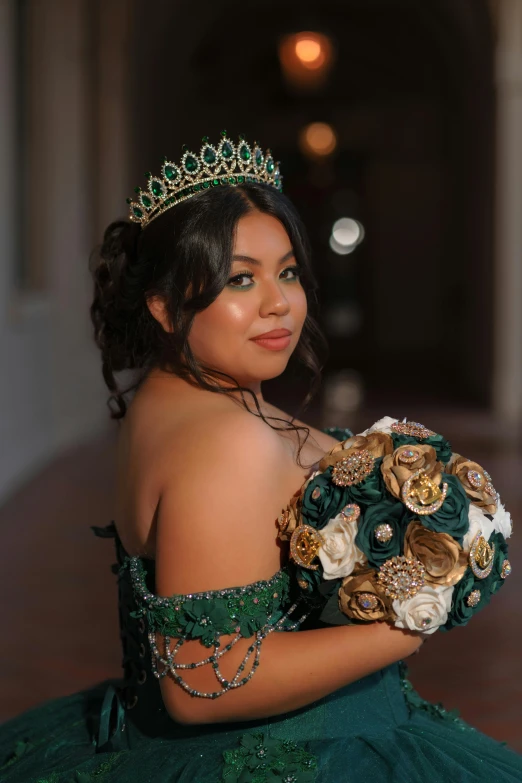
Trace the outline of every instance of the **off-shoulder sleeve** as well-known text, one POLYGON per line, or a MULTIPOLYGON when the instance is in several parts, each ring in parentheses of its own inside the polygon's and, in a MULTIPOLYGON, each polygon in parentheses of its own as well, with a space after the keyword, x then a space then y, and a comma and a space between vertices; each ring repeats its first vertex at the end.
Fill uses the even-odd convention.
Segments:
POLYGON ((169 674, 189 695, 214 699, 231 689, 245 685, 253 676, 259 664, 262 641, 273 631, 295 631, 308 615, 307 605, 302 599, 292 600, 289 572, 283 568, 271 578, 242 586, 210 591, 164 597, 155 595, 147 585, 147 572, 143 562, 138 556, 125 559, 123 567, 129 570, 137 608, 133 615, 136 619, 142 618, 146 622, 152 657, 152 671, 158 679, 169 674), (220 688, 213 692, 201 692, 190 687, 183 677, 183 670, 197 668, 206 665, 212 666, 220 688), (234 677, 230 681, 220 673, 220 660, 242 637, 253 639, 234 677), (197 640, 206 648, 212 648, 211 654, 196 662, 180 664, 175 658, 184 641, 197 640), (220 638, 223 634, 234 636, 222 649, 220 638), (157 635, 161 636, 163 651, 158 648, 157 635), (171 641, 175 639, 175 644, 171 648, 171 641))

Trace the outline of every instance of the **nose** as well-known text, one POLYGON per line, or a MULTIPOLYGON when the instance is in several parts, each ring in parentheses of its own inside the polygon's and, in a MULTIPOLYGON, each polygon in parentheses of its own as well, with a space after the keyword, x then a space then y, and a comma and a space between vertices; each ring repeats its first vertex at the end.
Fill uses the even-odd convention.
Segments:
POLYGON ((267 282, 263 294, 262 300, 260 306, 260 316, 266 317, 272 314, 276 314, 282 316, 288 313, 290 308, 289 302, 284 293, 281 286, 274 282, 267 282))

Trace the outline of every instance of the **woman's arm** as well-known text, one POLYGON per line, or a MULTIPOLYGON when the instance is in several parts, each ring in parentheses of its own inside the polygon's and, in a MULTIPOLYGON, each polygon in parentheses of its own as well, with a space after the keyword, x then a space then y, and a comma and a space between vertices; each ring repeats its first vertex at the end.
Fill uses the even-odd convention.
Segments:
MULTIPOLYGON (((201 434, 187 426, 187 438, 178 433, 176 452, 162 461, 166 469, 158 516, 156 570, 156 590, 159 595, 184 594, 246 584, 271 577, 280 567, 280 555, 276 540, 277 530, 275 521, 280 510, 289 500, 283 479, 289 469, 289 457, 276 433, 252 415, 232 412, 227 418, 201 424, 201 434)), ((249 682, 212 700, 189 695, 167 675, 160 680, 165 706, 174 720, 184 723, 207 723, 255 719, 287 712, 309 704, 339 688, 412 654, 423 644, 420 635, 392 627, 383 622, 360 626, 343 626, 296 632, 272 632, 262 642, 259 667, 249 682)), ((190 687, 203 692, 216 690, 217 680, 209 664, 193 670, 183 670, 183 675, 190 687)), ((221 658, 221 671, 225 677, 232 678, 253 639, 242 639, 221 658)), ((212 652, 197 641, 186 641, 177 655, 177 663, 191 663, 206 657, 212 652)), ((221 648, 234 637, 221 636, 221 648)))
MULTIPOLYGON (((246 685, 226 693, 214 701, 190 696, 166 676, 161 681, 162 695, 166 708, 173 719, 181 723, 213 723, 257 719, 288 712, 309 704, 344 686, 408 656, 419 648, 423 640, 418 634, 393 627, 381 621, 363 626, 342 626, 297 632, 274 632, 263 641, 259 669, 246 685)), ((191 687, 204 691, 214 691, 217 683, 208 665, 184 674, 191 687)), ((243 638, 226 656, 221 668, 224 675, 233 677, 251 641, 243 638)), ((183 647, 184 657, 178 656, 179 662, 197 661, 209 652, 198 642, 188 642, 183 647)), ((222 643, 226 644, 231 637, 222 637, 222 643)))

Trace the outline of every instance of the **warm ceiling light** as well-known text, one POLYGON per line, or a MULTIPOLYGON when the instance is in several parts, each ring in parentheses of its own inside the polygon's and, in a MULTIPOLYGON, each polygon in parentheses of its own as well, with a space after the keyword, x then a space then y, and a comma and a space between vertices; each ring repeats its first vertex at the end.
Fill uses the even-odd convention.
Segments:
POLYGON ((296 36, 295 48, 295 52, 304 67, 311 69, 318 69, 324 64, 325 56, 321 42, 317 37, 312 37, 306 35, 296 36))
POLYGON ((321 33, 313 31, 303 31, 285 36, 281 40, 279 46, 279 55, 284 77, 292 86, 308 89, 316 89, 324 84, 332 67, 334 57, 333 44, 329 37, 321 33))
POLYGON ((332 127, 326 123, 316 122, 308 125, 302 130, 300 138, 300 145, 303 152, 310 157, 325 157, 331 154, 335 149, 337 145, 337 140, 336 135, 332 127))

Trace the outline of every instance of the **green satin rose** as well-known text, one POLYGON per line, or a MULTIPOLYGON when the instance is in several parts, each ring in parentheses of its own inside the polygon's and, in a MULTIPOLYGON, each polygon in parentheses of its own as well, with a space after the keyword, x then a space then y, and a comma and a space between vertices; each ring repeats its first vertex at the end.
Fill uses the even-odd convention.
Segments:
POLYGON ((425 438, 417 438, 392 432, 392 438, 395 449, 404 445, 414 445, 419 444, 432 446, 435 450, 437 455, 437 459, 445 465, 448 463, 452 455, 452 448, 449 442, 439 434, 425 438))
POLYGON ((325 600, 319 589, 322 583, 323 571, 321 564, 319 562, 317 570, 312 570, 293 564, 289 567, 293 568, 293 578, 302 592, 306 594, 311 599, 315 599, 320 602, 325 600))
POLYGON ((448 615, 448 619, 444 625, 440 626, 439 630, 446 631, 458 626, 463 626, 467 624, 471 618, 489 603, 492 594, 491 589, 491 583, 489 579, 477 579, 469 567, 460 581, 455 585, 452 597, 452 607, 448 615), (477 606, 469 606, 466 601, 473 590, 480 590, 481 596, 477 606))
POLYGON ((367 507, 363 515, 358 522, 358 530, 355 540, 356 546, 367 556, 369 566, 378 568, 389 558, 402 554, 405 531, 412 516, 408 510, 400 501, 384 501, 367 507), (375 535, 375 528, 383 524, 388 524, 394 533, 389 541, 380 541, 375 535))
POLYGON ((365 480, 358 484, 355 484, 347 488, 349 499, 345 502, 350 503, 357 503, 363 510, 368 507, 378 504, 387 499, 388 493, 382 475, 381 468, 383 457, 375 459, 373 472, 365 480))
POLYGON ((504 536, 499 532, 493 532, 488 542, 491 545, 495 544, 495 555, 494 564, 490 575, 487 581, 489 581, 491 591, 494 595, 501 588, 505 581, 505 580, 501 575, 502 566, 505 559, 507 559, 508 553, 508 545, 504 536))
POLYGON ((459 625, 466 625, 470 618, 488 604, 492 596, 501 588, 505 581, 501 576, 502 565, 507 556, 508 550, 508 545, 504 536, 498 532, 493 532, 487 543, 495 546, 495 553, 494 564, 490 574, 486 579, 477 579, 469 566, 464 576, 456 585, 452 598, 452 608, 449 613, 448 620, 439 630, 448 630, 459 625), (468 607, 466 600, 472 590, 480 590, 481 596, 479 603, 474 607, 468 607))
POLYGON ((442 506, 436 513, 422 516, 422 522, 424 526, 436 532, 446 533, 455 538, 460 545, 462 545, 464 536, 467 532, 469 527, 469 520, 468 516, 470 501, 457 477, 451 475, 443 474, 443 482, 448 483, 448 489, 446 498, 442 506))
POLYGON ((329 520, 337 516, 341 509, 350 502, 348 491, 348 487, 337 486, 331 479, 333 469, 331 465, 322 473, 316 476, 307 486, 303 495, 301 509, 301 515, 305 523, 319 530, 327 524, 329 520))

